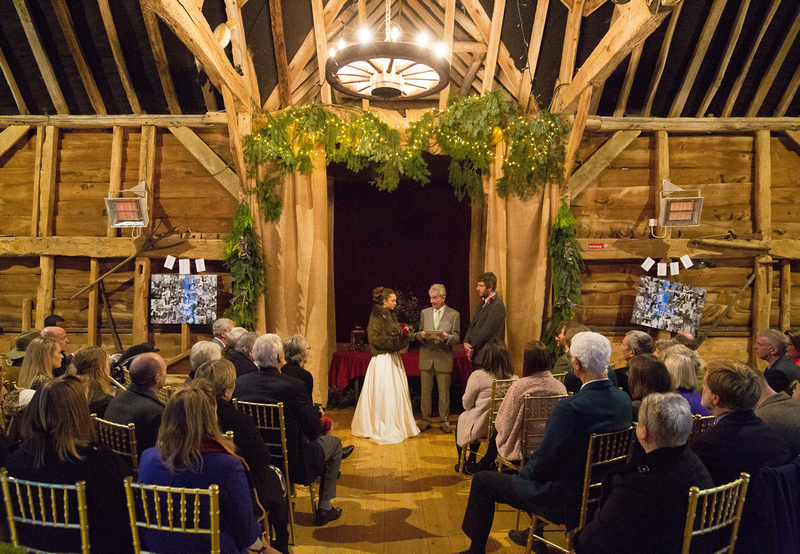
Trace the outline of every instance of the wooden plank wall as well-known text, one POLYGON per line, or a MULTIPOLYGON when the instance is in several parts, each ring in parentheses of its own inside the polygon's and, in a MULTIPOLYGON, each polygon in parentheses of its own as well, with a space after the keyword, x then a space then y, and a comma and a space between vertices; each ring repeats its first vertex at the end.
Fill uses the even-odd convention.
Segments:
MULTIPOLYGON (((220 238, 232 229, 232 216, 238 203, 167 129, 157 128, 156 133, 153 216, 165 218, 165 223, 199 238, 220 238)), ((111 129, 91 130, 58 129, 58 144, 52 226, 54 236, 106 237, 108 230, 104 198, 108 196, 111 167, 113 133, 111 129)), ((33 185, 36 163, 37 134, 34 127, 0 158, 0 236, 30 236, 34 197, 33 185)), ((14 338, 21 330, 23 301, 35 301, 41 274, 39 257, 26 257, 0 257, 0 358, 12 347, 14 338)), ((84 257, 54 256, 53 311, 66 317, 72 352, 88 343, 89 292, 74 300, 65 300, 90 282, 91 251, 84 257)), ((104 282, 115 323, 124 346, 132 344, 134 262, 132 260, 104 282)), ((126 128, 122 130, 121 188, 128 189, 138 184, 141 128, 126 128)), ((181 328, 176 326, 151 326, 149 338, 160 348, 166 359, 180 354, 181 328)), ((194 130, 226 163, 231 160, 226 126, 194 130)), ((225 307, 230 299, 231 281, 221 261, 206 260, 207 272, 218 274, 218 306, 225 307)), ((100 344, 110 352, 115 350, 107 319, 98 301, 97 317, 100 344)), ((102 275, 120 262, 122 258, 100 258, 97 263, 97 274, 102 275)), ((163 258, 154 257, 153 273, 177 273, 163 269, 163 258)), ((191 333, 210 337, 210 326, 192 326, 191 333)), ((121 231, 120 236, 130 236, 130 231, 121 231)))

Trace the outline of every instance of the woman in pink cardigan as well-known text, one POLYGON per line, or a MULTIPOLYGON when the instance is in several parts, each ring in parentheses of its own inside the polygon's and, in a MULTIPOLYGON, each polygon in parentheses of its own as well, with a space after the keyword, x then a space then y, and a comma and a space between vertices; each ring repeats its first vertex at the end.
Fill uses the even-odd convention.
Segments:
POLYGON ((547 349, 541 341, 531 341, 526 345, 523 355, 523 377, 514 383, 508 391, 499 409, 495 423, 495 427, 497 432, 496 441, 498 452, 506 460, 517 461, 522 459, 522 444, 524 395, 547 396, 567 395, 565 385, 554 378, 549 370, 551 366, 550 356, 547 349))

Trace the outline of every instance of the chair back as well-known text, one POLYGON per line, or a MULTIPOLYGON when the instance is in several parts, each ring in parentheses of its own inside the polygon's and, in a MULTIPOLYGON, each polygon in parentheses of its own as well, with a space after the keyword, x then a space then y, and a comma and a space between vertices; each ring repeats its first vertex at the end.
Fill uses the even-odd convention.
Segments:
POLYGON ((85 481, 79 481, 73 485, 44 483, 13 478, 8 476, 6 469, 1 469, 0 476, 12 545, 35 548, 36 544, 21 544, 17 524, 22 524, 57 529, 80 530, 81 553, 89 553, 90 549, 85 481))
POLYGON ((627 463, 632 456, 635 433, 633 426, 621 431, 601 434, 593 433, 589 441, 585 471, 579 524, 577 529, 583 528, 587 522, 589 506, 599 503, 601 485, 603 477, 608 473, 627 463))
POLYGON ((164 385, 156 392, 156 396, 158 400, 165 404, 168 402, 171 397, 172 393, 172 387, 169 385, 164 385))
POLYGON ((235 408, 250 416, 258 429, 268 432, 262 434, 265 443, 272 457, 278 457, 283 461, 283 473, 288 476, 288 452, 283 403, 271 404, 240 401, 234 398, 232 402, 235 408))
POLYGON ((197 535, 210 535, 210 554, 220 554, 220 523, 219 490, 218 485, 212 485, 207 489, 194 489, 134 483, 128 476, 124 483, 133 540, 134 552, 138 554, 143 552, 139 532, 139 528, 156 531, 197 535), (201 517, 208 515, 208 525, 201 524, 201 517))
POLYGON ((738 532, 742 510, 750 478, 747 473, 741 473, 739 479, 725 485, 701 491, 698 487, 691 487, 689 493, 689 502, 685 524, 682 554, 689 554, 692 540, 697 536, 717 531, 731 525, 731 534, 727 545, 716 551, 716 554, 723 552, 733 552, 738 532))
POLYGON ((561 373, 553 374, 554 379, 555 378, 562 383, 564 383, 565 378, 567 374, 567 372, 563 372, 561 373))
POLYGON ((709 416, 704 416, 694 415, 692 429, 688 443, 691 446, 698 437, 703 433, 714 425, 716 421, 716 416, 711 415, 709 416))
POLYGON ((488 427, 486 436, 489 440, 494 432, 494 425, 499 408, 509 389, 516 379, 494 379, 492 385, 492 394, 490 404, 488 427))
POLYGON ((138 470, 139 456, 135 430, 135 424, 131 423, 126 425, 114 423, 100 418, 93 415, 92 418, 94 422, 97 435, 100 442, 116 453, 128 459, 132 467, 134 476, 138 475, 138 470))
POLYGON ((524 400, 523 414, 522 455, 521 465, 525 464, 535 449, 541 444, 544 434, 547 421, 551 413, 555 407, 567 395, 549 396, 541 397, 543 396, 525 395, 524 400))

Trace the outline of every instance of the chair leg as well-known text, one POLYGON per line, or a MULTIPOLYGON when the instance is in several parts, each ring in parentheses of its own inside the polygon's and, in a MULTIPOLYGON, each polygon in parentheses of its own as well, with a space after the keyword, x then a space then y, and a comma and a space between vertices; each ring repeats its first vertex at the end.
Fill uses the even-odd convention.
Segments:
POLYGON ((289 522, 290 540, 290 544, 294 546, 296 545, 295 538, 295 532, 294 509, 294 502, 291 495, 287 494, 286 501, 288 502, 289 522))
POLYGON ((535 530, 537 526, 538 521, 538 517, 534 514, 532 516, 531 524, 528 531, 528 537, 526 547, 525 554, 531 554, 532 550, 532 546, 535 530))
POLYGON ((463 447, 460 452, 459 465, 459 473, 464 474, 464 469, 466 461, 466 453, 468 446, 468 445, 464 447, 463 447))
POLYGON ((309 484, 309 491, 312 510, 312 515, 316 514, 318 507, 318 505, 314 488, 314 483, 309 484))

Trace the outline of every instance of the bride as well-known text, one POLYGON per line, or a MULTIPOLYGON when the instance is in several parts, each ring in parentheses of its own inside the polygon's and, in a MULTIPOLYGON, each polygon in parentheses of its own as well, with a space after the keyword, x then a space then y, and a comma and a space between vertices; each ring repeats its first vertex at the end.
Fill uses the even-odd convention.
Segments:
POLYGON ((419 432, 413 415, 405 369, 398 351, 407 344, 407 338, 402 335, 394 310, 396 303, 396 294, 390 288, 378 287, 373 290, 373 300, 374 304, 367 330, 372 357, 352 421, 351 432, 354 436, 368 438, 378 444, 393 444, 398 443, 409 437, 416 436, 419 432))

